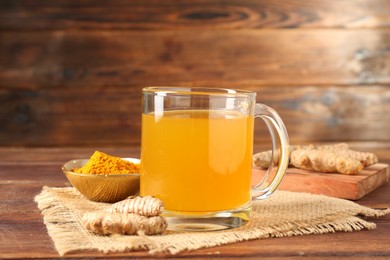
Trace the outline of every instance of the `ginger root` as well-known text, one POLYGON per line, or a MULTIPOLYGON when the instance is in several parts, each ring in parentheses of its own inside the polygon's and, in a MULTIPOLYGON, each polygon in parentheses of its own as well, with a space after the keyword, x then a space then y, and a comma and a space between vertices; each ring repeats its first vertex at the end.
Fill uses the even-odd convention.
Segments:
POLYGON ((117 234, 132 235, 141 234, 150 235, 154 235, 162 233, 167 227, 167 223, 162 216, 147 217, 135 214, 118 213, 96 212, 88 212, 83 215, 82 222, 85 228, 97 234, 104 235, 117 234))
POLYGON ((151 196, 139 197, 141 196, 131 196, 124 200, 111 205, 105 212, 101 212, 97 211, 93 212, 88 212, 83 215, 82 222, 84 227, 94 233, 102 235, 120 234, 129 235, 143 234, 148 235, 153 235, 162 233, 167 227, 167 221, 160 215, 163 210, 163 205, 162 201, 151 196))
POLYGON ((363 169, 363 165, 358 161, 347 156, 339 155, 335 151, 317 150, 308 150, 300 149, 292 152, 290 156, 290 161, 292 165, 298 168, 308 170, 312 170, 318 172, 336 172, 344 174, 355 174, 359 172, 363 169))
MULTIPOLYGON (((308 145, 295 145, 289 146, 290 156, 293 151, 298 150, 315 150, 334 151, 338 151, 345 150, 349 149, 349 148, 348 144, 344 143, 337 143, 339 144, 325 145, 321 145, 317 146, 312 144, 308 145)), ((268 150, 270 151, 266 151, 254 154, 253 159, 254 165, 263 168, 263 169, 267 169, 270 165, 272 157, 272 150, 268 150)), ((277 161, 278 159, 278 154, 274 154, 274 160, 277 161)))
POLYGON ((112 213, 132 213, 148 217, 153 216, 157 216, 161 214, 163 210, 163 205, 162 201, 158 199, 151 196, 147 196, 143 197, 139 196, 132 196, 114 204, 106 211, 112 213))
MULTIPOLYGON (((372 165, 378 162, 378 158, 375 154, 371 153, 350 150, 348 144, 344 143, 340 143, 338 144, 317 146, 312 144, 303 146, 299 145, 291 146, 289 147, 290 153, 290 165, 294 166, 301 169, 310 170, 318 172, 336 172, 346 174, 355 174, 361 171, 365 167, 372 165)), ((254 165, 266 169, 270 166, 271 161, 273 155, 275 161, 278 160, 278 154, 272 155, 272 151, 266 151, 264 152, 258 153, 253 156, 254 165)))
POLYGON ((365 167, 372 165, 378 162, 378 159, 376 155, 372 153, 356 151, 352 150, 334 150, 335 154, 339 156, 345 156, 347 157, 358 161, 365 167))

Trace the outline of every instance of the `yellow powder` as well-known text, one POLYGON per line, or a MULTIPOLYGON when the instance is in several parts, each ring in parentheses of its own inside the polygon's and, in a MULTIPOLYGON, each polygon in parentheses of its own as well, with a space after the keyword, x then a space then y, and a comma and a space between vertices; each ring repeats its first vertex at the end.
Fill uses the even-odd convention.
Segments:
POLYGON ((89 160, 83 167, 79 168, 73 169, 73 172, 77 173, 88 174, 122 174, 139 173, 140 165, 135 163, 130 162, 122 159, 118 157, 111 156, 96 150, 89 160))

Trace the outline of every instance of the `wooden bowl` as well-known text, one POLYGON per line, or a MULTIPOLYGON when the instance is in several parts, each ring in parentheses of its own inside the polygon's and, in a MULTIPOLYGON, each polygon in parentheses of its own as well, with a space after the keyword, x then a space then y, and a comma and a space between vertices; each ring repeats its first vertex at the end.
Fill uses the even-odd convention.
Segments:
MULTIPOLYGON (((124 199, 131 195, 135 195, 139 192, 140 182, 140 173, 126 174, 109 174, 105 175, 89 174, 81 174, 73 172, 72 169, 81 167, 88 162, 88 159, 75 159, 77 160, 72 160, 66 163, 62 166, 62 170, 69 181, 78 191, 90 200, 98 202, 106 202, 113 203, 124 199)), ((130 158, 122 158, 134 163, 140 163, 140 159, 130 158)))

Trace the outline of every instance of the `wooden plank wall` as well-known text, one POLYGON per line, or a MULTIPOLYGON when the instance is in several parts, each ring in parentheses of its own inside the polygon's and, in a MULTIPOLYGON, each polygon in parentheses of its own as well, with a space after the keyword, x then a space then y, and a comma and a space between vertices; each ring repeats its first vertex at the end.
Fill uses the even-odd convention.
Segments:
MULTIPOLYGON (((141 88, 150 85, 208 86, 249 89, 258 92, 258 101, 274 107, 285 121, 292 143, 342 141, 380 144, 390 146, 390 0, 230 0, 222 1, 200 0, 193 1, 125 0, 99 1, 89 0, 73 1, 59 0, 2 0, 0 4, 0 146, 117 146, 140 145, 141 88)), ((256 143, 268 142, 266 130, 260 123, 256 131, 256 143)))

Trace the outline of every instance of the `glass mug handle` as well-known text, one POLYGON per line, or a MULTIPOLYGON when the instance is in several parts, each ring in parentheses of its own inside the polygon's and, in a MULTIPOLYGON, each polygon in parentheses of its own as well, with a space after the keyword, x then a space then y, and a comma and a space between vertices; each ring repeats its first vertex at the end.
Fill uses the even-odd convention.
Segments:
POLYGON ((255 200, 264 199, 268 197, 277 189, 283 178, 285 174, 288 167, 289 161, 289 141, 287 132, 284 124, 280 117, 275 110, 263 104, 257 103, 255 107, 255 118, 262 118, 266 124, 271 136, 272 140, 272 153, 270 165, 266 173, 260 182, 260 183, 254 186, 251 191, 252 199, 255 200), (275 163, 277 163, 276 173, 271 182, 264 188, 264 183, 267 179, 270 172, 274 168, 275 163), (276 156, 274 156, 277 151, 279 153, 278 162, 274 162, 276 156))

